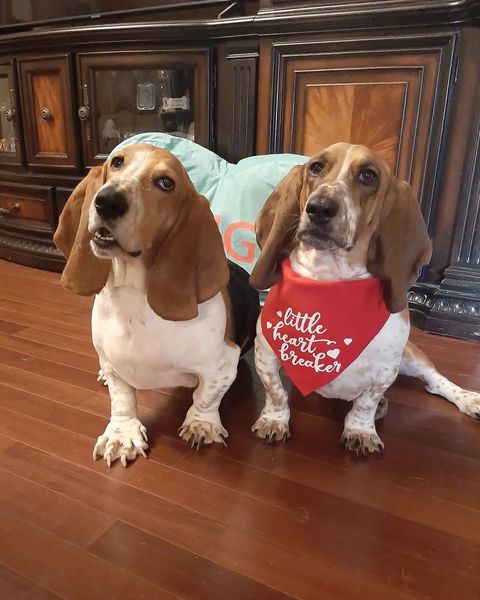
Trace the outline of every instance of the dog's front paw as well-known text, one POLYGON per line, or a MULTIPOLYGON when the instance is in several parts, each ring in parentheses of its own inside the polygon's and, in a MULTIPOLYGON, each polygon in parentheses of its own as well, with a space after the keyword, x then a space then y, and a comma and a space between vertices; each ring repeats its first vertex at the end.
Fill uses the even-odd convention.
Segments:
POLYGON ((362 453, 364 455, 368 455, 371 453, 378 452, 383 453, 384 449, 384 445, 382 441, 375 431, 368 431, 357 429, 353 429, 345 428, 343 432, 340 440, 345 449, 358 453, 362 453))
POLYGON ((480 395, 479 393, 467 390, 462 390, 458 396, 457 405, 460 411, 472 418, 476 419, 480 419, 480 395))
POLYGON ((93 451, 93 460, 103 456, 108 467, 119 458, 123 466, 127 467, 127 461, 133 461, 138 456, 146 457, 145 451, 148 447, 146 429, 138 419, 134 418, 119 418, 109 422, 103 434, 98 438, 93 451))
POLYGON ((187 414, 183 423, 178 432, 179 437, 193 447, 199 448, 203 445, 209 445, 215 442, 226 445, 225 440, 228 436, 228 432, 223 426, 218 413, 209 413, 205 421, 202 417, 201 413, 199 413, 191 407, 187 414))
POLYGON ((272 444, 278 441, 286 441, 290 436, 289 421, 288 417, 279 419, 269 417, 261 415, 254 424, 251 429, 254 434, 259 438, 266 441, 267 443, 272 444))

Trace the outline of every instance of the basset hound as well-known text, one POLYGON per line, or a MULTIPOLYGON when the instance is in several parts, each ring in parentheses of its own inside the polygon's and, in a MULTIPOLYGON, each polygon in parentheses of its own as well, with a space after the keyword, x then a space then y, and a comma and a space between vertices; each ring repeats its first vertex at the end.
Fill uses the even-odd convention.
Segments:
MULTIPOLYGON (((327 148, 301 166, 295 166, 273 191, 256 219, 256 232, 261 254, 250 278, 251 285, 260 290, 274 286, 270 292, 306 281, 321 290, 340 289, 349 281, 350 289, 370 289, 365 306, 370 311, 369 302, 378 302, 379 308, 375 315, 385 313, 372 338, 348 366, 320 386, 310 389, 326 397, 351 401, 353 406, 346 416, 341 440, 347 449, 365 454, 383 450, 384 445, 376 431, 375 420, 386 415, 387 401, 384 395, 399 373, 417 377, 424 381, 428 392, 441 395, 471 417, 480 418, 480 394, 459 388, 439 373, 425 354, 408 341, 410 329, 406 291, 414 281, 420 267, 430 261, 431 245, 419 206, 409 185, 395 177, 382 159, 364 146, 339 143, 327 148)), ((293 354, 298 372, 308 367, 315 370, 330 352, 338 361, 327 363, 326 370, 339 368, 339 354, 347 351, 353 336, 341 336, 337 346, 316 346, 318 352, 310 363, 296 355, 300 343, 305 351, 321 337, 325 344, 335 343, 326 328, 318 324, 324 315, 296 312, 289 309, 273 314, 272 322, 258 318, 255 346, 255 365, 266 392, 265 406, 251 430, 268 443, 290 437, 288 396, 279 375, 280 367, 293 368, 288 362, 293 354), (303 332, 300 341, 281 334, 287 324, 303 332), (275 335, 280 338, 280 352, 275 346, 275 335), (291 348, 295 350, 282 354, 284 348, 291 348)), ((370 323, 356 310, 352 299, 353 315, 340 315, 339 327, 344 326, 343 318, 357 321, 357 334, 370 323)), ((314 291, 313 302, 320 301, 320 292, 314 291)), ((341 302, 350 302, 349 298, 342 297, 341 302)))
POLYGON ((248 274, 240 268, 228 263, 224 253, 220 234, 206 198, 198 194, 181 163, 170 152, 145 144, 136 144, 116 153, 101 167, 93 168, 68 199, 53 240, 68 259, 62 275, 62 284, 79 295, 96 295, 92 315, 92 338, 100 363, 100 374, 107 384, 111 400, 111 418, 104 432, 98 439, 93 451, 94 460, 102 455, 109 467, 118 457, 124 466, 139 455, 144 456, 147 445, 146 429, 137 417, 136 390, 179 386, 194 387, 193 402, 179 431, 180 437, 194 446, 222 442, 229 435, 220 420, 219 409, 222 398, 236 377, 239 356, 253 343, 256 320, 259 312, 258 295, 248 284, 248 274))

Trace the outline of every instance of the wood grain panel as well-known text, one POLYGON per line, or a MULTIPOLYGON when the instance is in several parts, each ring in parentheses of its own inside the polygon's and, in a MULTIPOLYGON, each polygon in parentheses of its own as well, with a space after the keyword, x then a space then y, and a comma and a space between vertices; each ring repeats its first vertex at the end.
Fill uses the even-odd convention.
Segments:
POLYGON ((415 187, 422 172, 413 173, 413 160, 416 146, 418 150, 417 121, 419 117, 421 92, 425 85, 423 67, 404 65, 394 65, 375 68, 371 60, 364 64, 357 59, 350 67, 340 68, 340 62, 332 59, 323 69, 306 69, 304 62, 293 61, 287 65, 287 75, 292 78, 293 89, 290 99, 286 98, 286 112, 293 111, 285 123, 283 142, 283 151, 311 153, 335 142, 360 143, 376 150, 403 179, 410 180, 415 187))
POLYGON ((405 84, 397 83, 388 84, 342 85, 309 85, 305 92, 304 99, 305 107, 298 117, 304 119, 302 126, 303 136, 295 143, 295 151, 308 155, 312 155, 327 146, 340 141, 366 145, 380 155, 392 168, 396 168, 398 158, 406 88, 405 84))
POLYGON ((34 106, 35 122, 38 144, 38 151, 43 153, 62 154, 66 154, 68 151, 66 143, 65 116, 63 113, 63 96, 62 83, 58 71, 33 73, 31 76, 31 83, 34 99, 34 106), (49 119, 42 119, 40 111, 45 108, 51 113, 49 119))
POLYGON ((24 58, 19 59, 19 64, 24 120, 26 154, 29 166, 33 168, 46 168, 58 170, 75 171, 78 165, 78 157, 74 123, 76 118, 72 97, 72 80, 69 55, 55 55, 46 57, 24 58), (43 108, 48 109, 50 117, 42 120, 41 112, 43 108))
MULTIPOLYGON (((455 40, 454 36, 431 33, 422 38, 408 35, 381 39, 365 37, 361 39, 347 37, 337 41, 307 37, 294 42, 290 40, 275 41, 271 53, 270 71, 264 67, 269 57, 262 46, 260 77, 271 77, 272 101, 269 152, 311 153, 318 151, 326 143, 341 141, 365 144, 372 147, 382 155, 400 177, 410 183, 419 199, 428 226, 433 227, 432 216, 437 170, 441 159, 440 150, 444 127, 455 40)), ((262 148, 268 128, 261 114, 257 145, 262 148)), ((267 84, 260 79, 259 89, 265 91, 267 84)))

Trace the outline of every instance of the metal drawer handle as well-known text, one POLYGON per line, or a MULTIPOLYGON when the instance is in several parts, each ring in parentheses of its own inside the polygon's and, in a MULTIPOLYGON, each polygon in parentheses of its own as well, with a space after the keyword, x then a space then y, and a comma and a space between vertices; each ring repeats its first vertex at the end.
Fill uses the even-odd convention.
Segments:
POLYGON ((48 108, 44 107, 42 109, 41 107, 40 114, 41 118, 46 121, 50 119, 51 118, 51 114, 48 108))
POLYGON ((10 122, 14 120, 15 116, 15 108, 10 108, 12 109, 7 109, 5 113, 6 119, 6 120, 10 122))
POLYGON ((20 212, 21 207, 19 203, 15 203, 15 204, 8 208, 4 207, 0 207, 0 216, 13 216, 19 212, 20 212))

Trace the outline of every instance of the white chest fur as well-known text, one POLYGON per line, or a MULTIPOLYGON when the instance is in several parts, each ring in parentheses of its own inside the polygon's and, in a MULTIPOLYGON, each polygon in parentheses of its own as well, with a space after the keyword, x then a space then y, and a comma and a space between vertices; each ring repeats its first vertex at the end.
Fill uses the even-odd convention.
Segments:
POLYGON ((125 381, 136 389, 148 389, 182 385, 195 386, 198 382, 196 374, 208 370, 208 365, 217 363, 224 350, 224 340, 226 321, 226 312, 221 293, 199 306, 199 313, 197 317, 188 321, 173 322, 162 319, 148 305, 146 294, 146 271, 140 259, 122 260, 113 259, 112 272, 105 287, 95 300, 92 316, 92 327, 93 341, 103 369, 111 368, 125 381))

